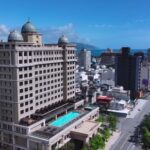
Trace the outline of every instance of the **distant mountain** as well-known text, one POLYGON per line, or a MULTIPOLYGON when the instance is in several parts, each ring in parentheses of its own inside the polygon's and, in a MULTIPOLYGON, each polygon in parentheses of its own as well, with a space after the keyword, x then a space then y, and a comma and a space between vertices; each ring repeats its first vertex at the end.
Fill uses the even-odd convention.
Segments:
POLYGON ((81 43, 77 43, 73 42, 73 44, 75 44, 78 51, 79 51, 84 48, 89 50, 93 50, 91 51, 95 50, 99 50, 99 48, 93 45, 81 43))

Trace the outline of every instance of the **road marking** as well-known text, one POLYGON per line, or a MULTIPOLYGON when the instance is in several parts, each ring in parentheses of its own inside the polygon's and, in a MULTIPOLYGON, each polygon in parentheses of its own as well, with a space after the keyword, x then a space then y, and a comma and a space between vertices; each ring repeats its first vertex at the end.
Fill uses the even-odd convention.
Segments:
POLYGON ((127 142, 128 137, 129 139, 129 134, 127 134, 126 138, 125 138, 123 143, 121 147, 121 150, 122 150, 122 149, 127 142))
MULTIPOLYGON (((116 150, 115 148, 119 146, 120 148, 118 149, 123 150, 124 150, 125 147, 127 147, 127 149, 125 150, 132 150, 138 147, 132 144, 134 143, 129 143, 127 140, 131 134, 127 133, 129 130, 134 131, 132 128, 134 128, 138 126, 142 120, 145 114, 148 114, 149 112, 148 108, 150 101, 148 101, 141 107, 139 108, 141 109, 140 113, 136 112, 138 113, 133 117, 135 118, 126 118, 126 120, 129 119, 131 119, 132 122, 129 121, 127 124, 128 127, 126 128, 122 127, 124 128, 121 128, 121 133, 123 134, 121 134, 119 139, 116 141, 117 142, 113 144, 111 150, 116 150), (123 142, 120 143, 121 139, 123 142), (126 146, 125 145, 126 143, 126 146)), ((124 123, 126 124, 126 121, 124 122, 125 121, 121 122, 120 121, 121 125, 124 123)))
POLYGON ((131 142, 130 144, 127 149, 127 150, 131 150, 134 149, 135 145, 134 146, 131 142))

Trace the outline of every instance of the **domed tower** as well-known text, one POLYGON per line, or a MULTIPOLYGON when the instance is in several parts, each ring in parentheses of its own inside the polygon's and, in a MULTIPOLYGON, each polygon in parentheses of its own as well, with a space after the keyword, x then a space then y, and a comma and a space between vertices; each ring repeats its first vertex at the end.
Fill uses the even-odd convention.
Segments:
POLYGON ((68 68, 68 62, 67 64, 68 60, 67 62, 68 58, 67 60, 68 56, 68 53, 67 46, 69 42, 67 37, 63 35, 58 39, 58 46, 61 47, 62 47, 63 51, 62 50, 63 60, 63 84, 65 88, 63 88, 63 94, 64 100, 67 100, 68 98, 68 81, 67 83, 68 79, 67 81, 68 77, 68 71, 67 66, 68 68))
POLYGON ((21 34, 17 31, 14 30, 13 32, 12 30, 8 36, 8 42, 23 42, 23 38, 21 34))
POLYGON ((58 46, 62 46, 62 47, 66 46, 69 42, 67 37, 63 35, 58 39, 58 46))
POLYGON ((27 21, 22 27, 21 31, 23 38, 25 42, 30 42, 40 45, 42 44, 42 38, 41 34, 39 34, 36 30, 36 29, 32 24, 30 21, 27 21))

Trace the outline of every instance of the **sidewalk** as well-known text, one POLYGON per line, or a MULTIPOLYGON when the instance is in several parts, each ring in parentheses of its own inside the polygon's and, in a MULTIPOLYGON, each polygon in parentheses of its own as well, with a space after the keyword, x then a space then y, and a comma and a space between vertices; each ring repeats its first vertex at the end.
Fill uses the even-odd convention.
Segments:
POLYGON ((109 139, 107 143, 106 141, 106 145, 104 150, 111 150, 112 145, 117 141, 121 133, 120 131, 115 131, 111 137, 109 139))
POLYGON ((128 114, 126 118, 133 118, 139 113, 140 113, 141 110, 144 106, 145 105, 147 104, 148 100, 142 99, 140 99, 139 98, 138 103, 135 107, 136 108, 132 108, 134 109, 129 113, 131 114, 128 114))

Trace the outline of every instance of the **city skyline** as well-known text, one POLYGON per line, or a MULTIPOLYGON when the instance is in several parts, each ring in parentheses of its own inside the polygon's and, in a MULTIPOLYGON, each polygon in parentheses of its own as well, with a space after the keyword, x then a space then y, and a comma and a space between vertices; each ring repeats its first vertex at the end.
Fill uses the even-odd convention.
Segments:
POLYGON ((105 48, 109 47, 114 48, 119 48, 123 46, 129 46, 133 48, 149 48, 150 30, 150 21, 148 13, 148 7, 150 3, 148 0, 140 1, 141 0, 126 1, 122 1, 116 0, 115 2, 111 0, 110 1, 86 0, 79 1, 79 0, 74 1, 64 0, 63 3, 59 0, 50 0, 52 1, 45 0, 43 4, 38 1, 33 0, 31 1, 21 1, 15 0, 12 4, 10 0, 7 0, 0 3, 3 5, 8 7, 1 7, 0 37, 0 39, 6 39, 8 35, 9 31, 14 29, 21 30, 21 25, 30 18, 31 22, 36 25, 38 30, 43 34, 44 40, 46 42, 57 42, 58 37, 64 33, 69 38, 71 42, 80 42, 95 45, 101 48, 105 48))

